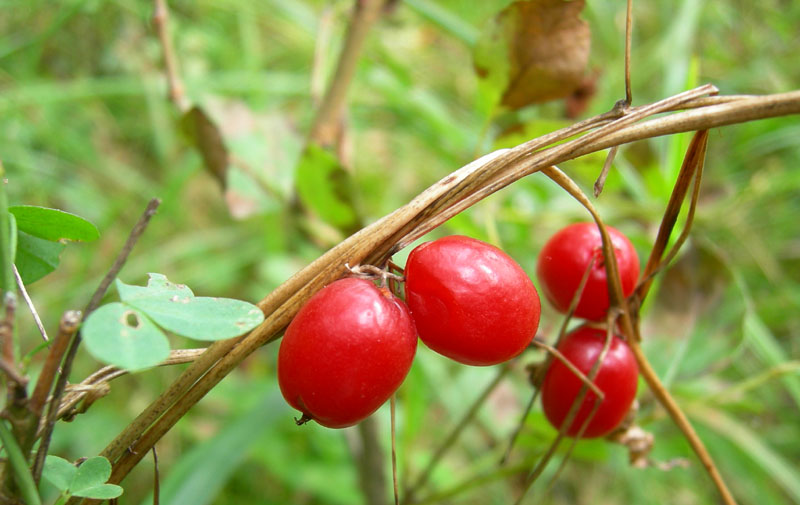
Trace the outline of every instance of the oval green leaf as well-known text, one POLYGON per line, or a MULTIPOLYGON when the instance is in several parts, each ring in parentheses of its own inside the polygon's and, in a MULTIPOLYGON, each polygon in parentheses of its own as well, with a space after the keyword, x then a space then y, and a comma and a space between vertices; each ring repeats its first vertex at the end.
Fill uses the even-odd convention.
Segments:
POLYGON ((238 300, 223 298, 199 297, 180 297, 176 296, 167 300, 160 298, 141 298, 127 302, 145 313, 156 323, 163 328, 180 335, 199 340, 212 341, 235 337, 243 334, 259 325, 264 319, 262 311, 252 304, 238 300))
POLYGON ((95 240, 99 237, 99 233, 95 225, 79 216, 56 209, 34 206, 22 205, 8 207, 9 212, 15 216, 19 230, 40 238, 51 241, 57 241, 63 239, 75 241, 90 241, 95 240))
POLYGON ((132 371, 155 366, 169 356, 169 343, 165 335, 145 316, 128 305, 116 302, 101 307, 92 313, 85 322, 82 329, 82 336, 87 349, 98 360, 132 371))
POLYGON ((15 258, 15 263, 22 279, 24 284, 29 284, 38 280, 55 270, 59 263, 59 257, 66 245, 58 242, 54 242, 39 238, 19 230, 17 236, 17 246, 15 258))

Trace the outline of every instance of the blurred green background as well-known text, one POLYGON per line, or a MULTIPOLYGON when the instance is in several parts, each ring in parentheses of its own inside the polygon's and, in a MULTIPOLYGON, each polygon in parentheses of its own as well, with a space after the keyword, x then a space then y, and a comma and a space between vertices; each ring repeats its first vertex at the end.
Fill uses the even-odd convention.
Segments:
MULTIPOLYGON (((119 278, 128 283, 144 284, 147 272, 160 272, 201 294, 257 301, 345 235, 315 218, 299 218, 290 202, 295 168, 315 112, 310 74, 319 37, 322 77, 331 77, 353 2, 208 0, 171 0, 171 31, 188 97, 218 121, 230 149, 251 172, 232 171, 225 194, 181 129, 178 112, 167 99, 160 47, 151 26, 152 2, 141 0, 4 0, 0 2, 0 156, 6 168, 11 203, 57 207, 91 219, 101 231, 100 241, 68 246, 57 271, 28 287, 49 331, 54 332, 62 311, 83 307, 151 196, 164 202, 119 278)), ((800 224, 800 126, 795 115, 711 131, 703 192, 691 240, 649 298, 644 319, 645 351, 710 448, 735 495, 744 504, 800 504, 800 224)), ((405 0, 383 16, 370 33, 350 89, 346 122, 354 207, 367 223, 401 206, 438 179, 493 148, 512 145, 570 124, 561 101, 488 116, 473 67, 472 50, 485 23, 509 1, 405 0)), ((158 445, 162 500, 166 504, 245 503, 364 504, 352 453, 359 440, 354 429, 335 431, 312 425, 296 428, 275 384, 276 343, 256 353, 203 400, 158 445)), ((725 94, 777 93, 800 88, 800 2, 789 0, 661 1, 634 2, 633 105, 644 104, 710 81, 725 94)), ((580 442, 569 464, 550 490, 546 487, 559 462, 554 460, 525 503, 717 504, 716 491, 679 432, 641 384, 639 424, 656 436, 655 461, 689 458, 689 468, 635 470, 628 466, 625 448, 600 441, 580 442)), ((530 468, 555 435, 537 407, 529 419, 510 467, 498 468, 497 462, 530 394, 523 365, 543 358, 532 352, 523 355, 417 496, 432 503, 505 504, 517 499, 522 477, 507 470, 530 468)), ((497 370, 455 365, 421 347, 398 401, 398 455, 401 483, 415 479, 441 441, 497 370)), ((500 245, 533 276, 537 254, 546 239, 566 223, 588 217, 575 201, 541 175, 519 181, 447 223, 434 235, 462 233, 500 245)), ((628 233, 645 260, 690 136, 680 135, 623 146, 597 205, 607 222, 628 233)), ((149 371, 115 380, 109 395, 71 423, 57 426, 52 452, 70 459, 96 454, 180 372, 176 367, 149 371)), ((593 36, 588 73, 596 75, 596 91, 581 117, 602 113, 623 97, 624 1, 592 0, 583 11, 593 36)), ((123 484, 125 504, 152 503, 153 464, 148 456, 123 484)), ((561 166, 589 191, 605 157, 602 152, 561 166)), ((38 338, 28 313, 19 317, 23 351, 34 349, 38 338)), ((75 383, 102 365, 82 352, 72 378, 75 383)), ((389 419, 386 407, 376 417, 388 470, 389 419)), ((561 319, 545 307, 541 332, 552 339, 561 319)), ((34 374, 44 358, 38 353, 30 366, 34 374)), ((174 337, 173 348, 196 345, 174 337)), ((408 249, 394 257, 402 265, 408 249)))

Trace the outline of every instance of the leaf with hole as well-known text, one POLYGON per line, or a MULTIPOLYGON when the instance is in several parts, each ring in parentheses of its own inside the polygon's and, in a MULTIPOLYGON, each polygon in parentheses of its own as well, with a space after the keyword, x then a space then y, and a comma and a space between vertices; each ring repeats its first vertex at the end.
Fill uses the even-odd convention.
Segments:
POLYGON ((54 242, 31 235, 22 231, 18 231, 17 236, 17 245, 15 263, 22 279, 24 284, 30 284, 40 279, 55 270, 59 263, 59 257, 66 245, 59 242, 54 242))
POLYGON ((162 274, 151 274, 147 287, 131 286, 117 280, 117 287, 122 301, 143 312, 161 327, 174 333, 198 340, 217 340, 239 336, 260 324, 264 318, 262 311, 254 305, 243 301, 225 298, 196 297, 187 286, 170 283, 162 274))
POLYGON ((132 371, 154 366, 168 357, 170 352, 169 343, 164 333, 145 316, 126 304, 115 302, 103 306, 89 315, 82 328, 83 341, 89 353, 99 360, 132 371))
POLYGON ((22 205, 18 206, 9 206, 8 211, 15 216, 18 230, 42 239, 53 241, 64 240, 79 241, 91 241, 99 238, 99 233, 94 224, 79 216, 61 210, 36 206, 22 205))

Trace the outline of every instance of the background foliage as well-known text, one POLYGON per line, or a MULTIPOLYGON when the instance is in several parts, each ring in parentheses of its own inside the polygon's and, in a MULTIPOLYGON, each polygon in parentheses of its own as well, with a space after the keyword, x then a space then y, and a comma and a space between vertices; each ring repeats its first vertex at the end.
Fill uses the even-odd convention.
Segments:
MULTIPOLYGON (((206 109, 222 128, 230 149, 253 170, 230 172, 227 195, 192 147, 166 94, 160 48, 151 28, 151 3, 131 0, 5 0, 0 3, 0 157, 6 165, 10 203, 56 207, 89 218, 101 231, 99 241, 66 247, 59 270, 29 288, 51 332, 63 310, 84 306, 150 196, 159 196, 164 203, 120 276, 125 283, 143 285, 148 272, 159 272, 202 295, 257 300, 343 237, 318 219, 299 217, 290 202, 296 165, 313 115, 311 75, 316 38, 323 35, 323 70, 328 76, 336 61, 352 1, 172 0, 172 33, 189 97, 206 109), (330 31, 319 29, 322 17, 330 15, 330 31)), ((710 138, 703 194, 690 245, 661 281, 647 308, 644 331, 648 356, 698 428, 742 504, 800 503, 800 376, 800 285, 800 186, 797 118, 789 117, 714 130, 710 138)), ((488 111, 470 56, 484 23, 509 1, 406 0, 398 3, 372 30, 349 93, 348 122, 353 208, 367 223, 395 209, 447 173, 494 148, 512 145, 571 123, 560 101, 497 114, 488 111)), ((158 445, 164 503, 289 503, 350 504, 363 500, 350 453, 354 432, 295 425, 276 388, 275 344, 256 354, 214 390, 158 445)), ((636 1, 633 55, 634 105, 649 102, 707 81, 726 94, 771 93, 799 88, 800 4, 789 0, 704 2, 636 1)), ((544 503, 712 503, 716 494, 677 430, 642 385, 640 424, 656 435, 655 460, 689 457, 690 468, 633 470, 623 449, 600 441, 583 442, 544 503)), ((530 352, 496 392, 431 479, 430 494, 453 493, 444 503, 509 503, 520 483, 495 466, 530 391, 522 365, 541 357, 530 352)), ((400 479, 415 478, 440 440, 496 371, 452 365, 423 347, 398 400, 400 479)), ((435 234, 463 233, 503 246, 531 275, 542 243, 566 222, 587 217, 571 198, 541 176, 519 182, 452 220, 435 234)), ((622 148, 598 206, 607 221, 630 235, 644 259, 689 138, 681 135, 641 142, 622 148)), ((70 460, 95 454, 179 373, 176 368, 147 371, 114 381, 111 393, 73 423, 58 425, 52 451, 70 460)), ((583 11, 592 33, 590 64, 597 88, 583 115, 602 113, 622 97, 624 3, 592 0, 583 11)), ((527 424, 513 465, 536 459, 555 433, 536 411, 527 424)), ((124 503, 148 503, 153 461, 146 460, 125 482, 124 503)), ((596 154, 562 167, 589 189, 604 160, 596 154)), ((38 345, 29 316, 20 317, 24 353, 38 345)), ((72 380, 79 381, 100 365, 85 353, 80 356, 72 380)), ((546 310, 541 330, 551 338, 561 319, 546 310)), ((383 409, 377 416, 388 445, 388 413, 383 409)), ((173 348, 197 345, 173 336, 173 348)), ((32 357, 31 370, 41 367, 41 354, 32 357)), ((394 257, 401 265, 408 250, 394 257)))

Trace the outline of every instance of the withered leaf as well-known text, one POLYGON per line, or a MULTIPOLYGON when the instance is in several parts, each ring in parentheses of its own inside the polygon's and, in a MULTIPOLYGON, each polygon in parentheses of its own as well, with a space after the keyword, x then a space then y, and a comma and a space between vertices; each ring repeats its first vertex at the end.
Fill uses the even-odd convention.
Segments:
POLYGON ((476 70, 481 77, 503 85, 501 103, 513 109, 569 96, 582 82, 587 64, 590 45, 590 31, 587 23, 579 18, 586 0, 530 0, 514 2, 498 14, 484 31, 476 47, 475 54, 476 70))
POLYGON ((195 105, 183 115, 181 122, 184 129, 202 156, 205 166, 210 173, 218 180, 223 188, 226 184, 226 177, 230 161, 229 154, 220 130, 205 111, 200 107, 195 105))

